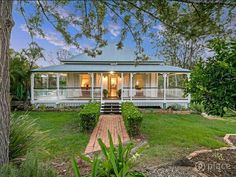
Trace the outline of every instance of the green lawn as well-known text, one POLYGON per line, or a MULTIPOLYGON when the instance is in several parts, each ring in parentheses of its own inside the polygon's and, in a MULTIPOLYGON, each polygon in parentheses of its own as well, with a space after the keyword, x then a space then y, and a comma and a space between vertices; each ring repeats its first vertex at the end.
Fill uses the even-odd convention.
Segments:
MULTIPOLYGON (((69 159, 79 153, 84 151, 89 139, 89 135, 84 133, 79 132, 79 128, 75 126, 74 121, 77 116, 78 118, 78 112, 30 112, 29 114, 33 119, 37 119, 38 126, 39 126, 41 130, 46 131, 48 131, 49 136, 51 140, 50 144, 48 146, 49 151, 50 155, 46 157, 48 158, 53 159, 69 159)), ((24 114, 23 112, 19 112, 16 114, 24 114)))
POLYGON ((227 133, 236 133, 236 118, 227 118, 224 120, 208 120, 198 115, 193 114, 189 115, 172 115, 152 113, 145 113, 143 122, 142 131, 148 141, 150 146, 145 152, 144 158, 144 162, 146 161, 167 162, 184 156, 195 150, 206 148, 218 148, 223 146, 227 146, 223 143, 222 137, 227 133))
MULTIPOLYGON (((184 156, 195 150, 206 148, 216 148, 226 146, 222 141, 222 137, 227 133, 236 133, 236 118, 228 117, 224 120, 208 120, 198 115, 171 115, 152 113, 145 113, 142 128, 142 132, 147 139, 150 147, 144 151, 143 162, 155 163, 162 162, 160 163, 171 161, 184 156)), ((88 142, 89 138, 89 134, 80 133, 77 127, 74 125, 73 120, 78 116, 78 112, 31 112, 30 114, 33 119, 37 119, 37 123, 42 130, 48 130, 49 135, 52 140, 48 146, 51 156, 48 157, 51 159, 69 159, 80 152, 83 152, 88 142)), ((22 112, 18 112, 18 114, 22 114, 22 112)))

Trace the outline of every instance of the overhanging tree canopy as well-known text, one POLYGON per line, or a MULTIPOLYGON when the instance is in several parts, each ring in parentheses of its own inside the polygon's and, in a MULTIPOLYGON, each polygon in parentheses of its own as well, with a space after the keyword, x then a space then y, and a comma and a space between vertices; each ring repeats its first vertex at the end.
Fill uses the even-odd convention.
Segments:
MULTIPOLYGON (((194 36, 195 30, 204 35, 208 28, 208 23, 217 21, 216 26, 220 28, 222 25, 220 17, 224 14, 226 7, 229 11, 228 16, 223 22, 231 23, 233 9, 236 4, 230 0, 220 1, 205 1, 181 0, 169 1, 165 0, 141 1, 128 0, 120 1, 110 0, 94 1, 72 1, 68 0, 40 1, 20 0, 18 9, 24 17, 28 29, 31 35, 40 35, 44 36, 43 24, 48 23, 63 36, 64 40, 70 45, 73 45, 82 50, 90 55, 95 55, 102 52, 97 49, 106 45, 106 41, 103 36, 107 31, 105 24, 105 19, 110 13, 110 21, 121 23, 121 32, 120 39, 117 46, 122 48, 123 42, 130 33, 136 44, 138 54, 137 59, 141 59, 146 58, 143 51, 143 36, 147 34, 153 36, 152 25, 160 23, 174 31, 187 37, 194 36), (184 7, 195 9, 195 13, 197 14, 194 26, 188 25, 187 18, 180 18, 188 14, 188 11, 184 7), (82 37, 94 41, 94 49, 82 49, 79 41, 82 37), (174 18, 176 14, 173 14, 173 6, 179 7, 178 14, 178 18, 187 21, 186 26, 183 26, 174 18), (64 16, 59 9, 70 8, 70 13, 64 16), (70 33, 69 30, 73 25, 80 28, 73 33, 70 33), (31 9, 30 13, 27 9, 27 5, 31 9), (201 24, 203 29, 196 27, 201 24)), ((10 112, 9 97, 10 88, 9 81, 9 57, 8 55, 11 30, 13 25, 12 12, 13 1, 0 0, 0 62, 0 144, 0 164, 8 162, 9 126, 9 116, 10 112)))

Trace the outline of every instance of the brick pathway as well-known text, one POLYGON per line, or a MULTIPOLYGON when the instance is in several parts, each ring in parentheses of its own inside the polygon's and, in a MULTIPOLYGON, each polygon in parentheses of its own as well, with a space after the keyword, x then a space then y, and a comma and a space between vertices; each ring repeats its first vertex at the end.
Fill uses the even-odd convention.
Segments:
POLYGON ((87 154, 101 150, 97 140, 99 138, 101 138, 104 144, 108 147, 109 147, 108 130, 110 130, 113 140, 114 144, 117 145, 118 143, 118 136, 119 134, 123 143, 127 143, 129 141, 129 137, 126 130, 123 120, 122 116, 120 115, 101 115, 99 119, 99 121, 97 125, 93 131, 90 138, 89 142, 85 150, 85 154, 87 154))

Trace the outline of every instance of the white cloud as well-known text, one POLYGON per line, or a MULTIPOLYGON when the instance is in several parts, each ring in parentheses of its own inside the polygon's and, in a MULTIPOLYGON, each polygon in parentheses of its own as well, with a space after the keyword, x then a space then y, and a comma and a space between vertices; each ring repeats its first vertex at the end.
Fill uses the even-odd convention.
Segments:
POLYGON ((159 24, 155 26, 153 26, 153 30, 154 29, 158 30, 158 32, 164 31, 165 29, 165 27, 163 25, 159 24))
MULTIPOLYGON (((73 45, 70 45, 66 44, 64 40, 60 39, 60 38, 57 33, 53 32, 44 33, 45 36, 40 35, 39 33, 35 32, 35 37, 39 39, 46 40, 50 43, 54 45, 54 46, 63 47, 61 48, 69 50, 71 49, 75 49, 77 48, 73 45)), ((20 29, 25 32, 29 33, 29 31, 26 25, 24 24, 20 26, 20 29)))
POLYGON ((120 34, 121 28, 118 24, 112 23, 111 22, 108 26, 108 29, 111 34, 116 37, 120 34))

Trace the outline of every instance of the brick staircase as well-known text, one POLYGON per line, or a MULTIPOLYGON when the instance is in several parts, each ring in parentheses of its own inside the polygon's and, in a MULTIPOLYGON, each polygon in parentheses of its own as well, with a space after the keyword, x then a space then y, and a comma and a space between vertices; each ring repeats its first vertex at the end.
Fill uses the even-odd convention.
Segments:
POLYGON ((101 104, 101 108, 100 112, 103 114, 121 114, 121 103, 117 102, 105 102, 101 104))

